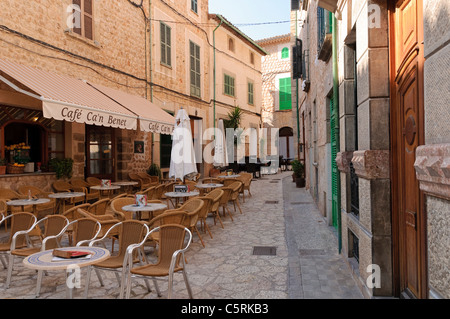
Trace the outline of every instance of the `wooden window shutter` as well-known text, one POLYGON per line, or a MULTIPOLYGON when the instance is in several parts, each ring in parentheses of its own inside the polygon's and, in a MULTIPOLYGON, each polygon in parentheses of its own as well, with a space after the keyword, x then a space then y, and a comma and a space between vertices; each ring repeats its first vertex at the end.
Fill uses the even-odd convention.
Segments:
MULTIPOLYGON (((78 6, 80 8, 80 12, 77 12, 74 8, 72 12, 72 13, 74 17, 74 21, 71 22, 76 22, 77 19, 78 21, 78 17, 76 17, 77 14, 81 14, 82 16, 82 6, 81 1, 83 0, 73 0, 73 2, 72 2, 74 6, 78 6)), ((78 29, 75 25, 72 30, 72 31, 77 34, 82 35, 82 31, 81 24, 79 28, 78 29)), ((81 18, 80 16, 79 21, 82 24, 81 18)))
POLYGON ((84 0, 83 17, 84 15, 84 36, 89 39, 93 40, 94 36, 93 35, 94 31, 93 30, 93 1, 91 0, 84 0))

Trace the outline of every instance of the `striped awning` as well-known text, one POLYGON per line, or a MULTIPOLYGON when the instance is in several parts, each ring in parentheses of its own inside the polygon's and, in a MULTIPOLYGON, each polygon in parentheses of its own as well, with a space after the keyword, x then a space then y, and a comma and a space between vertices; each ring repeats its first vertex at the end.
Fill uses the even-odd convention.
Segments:
POLYGON ((140 127, 142 131, 166 134, 172 134, 175 122, 173 116, 162 110, 158 106, 143 98, 82 80, 45 71, 30 67, 8 60, 0 59, 0 80, 18 92, 32 97, 42 101, 43 117, 71 122, 133 130, 137 129, 138 119, 140 123, 140 127))

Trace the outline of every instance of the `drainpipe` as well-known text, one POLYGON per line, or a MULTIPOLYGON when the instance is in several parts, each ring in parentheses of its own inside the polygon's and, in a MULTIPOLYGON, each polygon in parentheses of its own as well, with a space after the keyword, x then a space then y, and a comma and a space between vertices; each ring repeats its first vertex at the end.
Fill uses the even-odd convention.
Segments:
MULTIPOLYGON (((152 6, 152 2, 153 1, 149 0, 149 16, 148 20, 149 36, 149 63, 150 83, 150 101, 153 102, 153 92, 152 73, 152 22, 152 12, 151 10, 152 6)), ((154 141, 155 135, 156 134, 152 133, 151 150, 151 160, 153 164, 155 162, 154 157, 154 141)))
POLYGON ((213 118, 214 130, 214 141, 216 137, 216 131, 215 133, 216 125, 216 55, 215 36, 215 31, 221 26, 223 22, 222 18, 219 15, 220 22, 218 26, 213 30, 213 54, 214 58, 213 69, 213 111, 214 120, 213 118))
MULTIPOLYGON (((299 109, 299 80, 297 77, 296 82, 296 107, 297 115, 296 113, 297 121, 297 157, 300 161, 300 128, 299 109)), ((298 9, 296 12, 296 16, 295 36, 297 42, 298 32, 298 9)))
MULTIPOLYGON (((333 70, 333 103, 336 103, 335 112, 335 118, 339 119, 339 88, 338 67, 337 52, 338 48, 337 37, 337 26, 335 14, 331 13, 332 27, 332 48, 333 70)), ((342 250, 342 236, 341 213, 341 200, 340 179, 340 174, 337 174, 337 203, 338 209, 337 207, 338 215, 337 213, 338 221, 338 240, 339 254, 342 250)), ((340 120, 336 120, 335 131, 338 138, 340 132, 339 121, 340 120)), ((340 139, 336 138, 336 148, 338 152, 340 149, 340 139)))

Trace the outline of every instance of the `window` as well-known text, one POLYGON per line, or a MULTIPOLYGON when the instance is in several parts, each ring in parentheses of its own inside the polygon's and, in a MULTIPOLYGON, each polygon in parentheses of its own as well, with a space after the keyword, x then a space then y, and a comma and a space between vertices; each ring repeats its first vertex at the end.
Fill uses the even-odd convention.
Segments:
MULTIPOLYGON (((170 168, 171 155, 172 145, 172 135, 160 134, 160 168, 170 168)), ((165 111, 171 115, 175 115, 174 114, 173 112, 165 111)))
POLYGON ((254 103, 254 83, 252 82, 248 82, 248 104, 253 105, 254 103))
POLYGON ((255 63, 254 57, 254 53, 252 52, 250 52, 250 63, 253 64, 255 63))
POLYGON ((165 24, 161 22, 160 25, 161 47, 161 63, 167 65, 167 66, 171 66, 171 28, 165 24))
POLYGON ((196 13, 198 13, 198 1, 196 0, 191 0, 191 10, 196 13))
POLYGON ((228 47, 229 51, 230 51, 234 52, 235 50, 234 39, 230 38, 228 38, 228 47))
POLYGON ((92 40, 94 39, 93 20, 93 0, 73 0, 73 4, 74 6, 73 11, 74 23, 73 32, 82 36, 88 39, 92 40))
POLYGON ((281 57, 282 59, 286 59, 289 58, 289 48, 285 47, 284 47, 281 52, 281 57))
POLYGON ((226 74, 224 76, 224 94, 227 95, 235 97, 235 78, 230 76, 226 74))
POLYGON ((190 42, 190 79, 191 87, 190 94, 193 96, 201 98, 201 91, 200 86, 201 88, 200 79, 201 81, 200 70, 200 47, 191 41, 190 42))
POLYGON ((279 80, 279 109, 282 110, 288 110, 292 109, 291 98, 291 79, 290 77, 288 78, 283 78, 279 80))

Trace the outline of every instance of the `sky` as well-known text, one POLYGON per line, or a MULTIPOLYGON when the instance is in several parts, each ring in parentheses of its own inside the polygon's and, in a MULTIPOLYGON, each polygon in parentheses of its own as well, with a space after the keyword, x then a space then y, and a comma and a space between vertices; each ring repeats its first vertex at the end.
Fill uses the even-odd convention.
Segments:
POLYGON ((289 22, 281 23, 270 23, 273 22, 290 21, 290 1, 286 0, 209 0, 209 12, 212 14, 221 14, 229 21, 247 35, 254 40, 258 40, 275 36, 287 34, 291 31, 289 22), (244 26, 246 24, 258 24, 256 25, 244 26))

